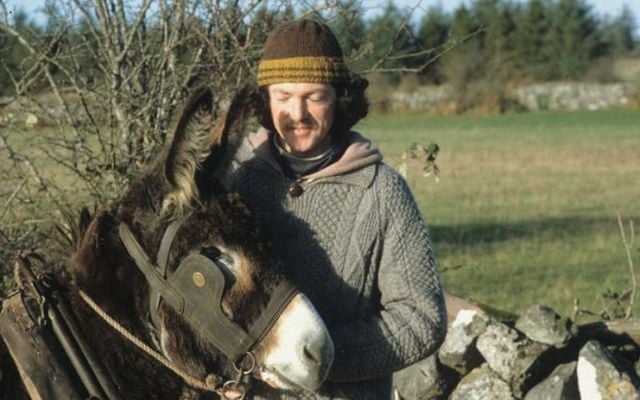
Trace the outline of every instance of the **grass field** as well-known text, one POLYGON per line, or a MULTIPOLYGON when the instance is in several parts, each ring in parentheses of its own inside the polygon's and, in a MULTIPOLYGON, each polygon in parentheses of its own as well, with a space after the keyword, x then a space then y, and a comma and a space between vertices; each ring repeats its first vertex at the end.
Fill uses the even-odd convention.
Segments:
MULTIPOLYGON (((420 208, 432 231, 446 290, 507 310, 520 312, 533 303, 546 304, 569 316, 574 308, 574 299, 579 299, 580 308, 596 312, 605 309, 600 299, 605 292, 622 293, 630 284, 629 269, 617 222, 617 213, 640 224, 640 111, 613 111, 522 114, 485 117, 435 117, 419 115, 371 116, 357 127, 380 147, 388 163, 399 164, 400 154, 413 142, 425 144, 436 142, 442 147, 437 161, 441 171, 440 183, 421 176, 417 165, 409 170, 409 181, 420 208)), ((640 238, 632 250, 640 281, 640 238)), ((635 307, 635 316, 640 315, 640 307, 635 307)))

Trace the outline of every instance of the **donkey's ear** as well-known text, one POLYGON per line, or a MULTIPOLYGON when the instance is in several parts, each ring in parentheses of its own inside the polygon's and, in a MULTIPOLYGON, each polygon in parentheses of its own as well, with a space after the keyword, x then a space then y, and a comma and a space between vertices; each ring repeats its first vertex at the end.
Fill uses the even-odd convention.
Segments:
POLYGON ((166 156, 164 168, 166 180, 175 188, 185 185, 184 179, 193 180, 196 169, 209 156, 213 142, 212 134, 214 125, 214 97, 212 92, 209 88, 203 87, 195 91, 193 95, 189 98, 175 127, 171 145, 166 156))
POLYGON ((257 87, 251 85, 247 85, 238 90, 231 101, 229 107, 224 115, 218 122, 213 130, 212 139, 213 146, 210 154, 203 163, 201 170, 209 176, 217 176, 226 171, 246 133, 247 123, 254 112, 258 93, 257 87))
POLYGON ((187 104, 176 126, 173 141, 166 156, 164 168, 166 178, 172 189, 165 199, 164 208, 172 204, 179 210, 203 196, 208 196, 211 190, 215 190, 210 180, 226 169, 242 140, 247 120, 254 112, 257 90, 252 85, 238 91, 232 100, 225 115, 216 121, 215 116, 216 101, 210 89, 202 89, 196 92, 187 104))

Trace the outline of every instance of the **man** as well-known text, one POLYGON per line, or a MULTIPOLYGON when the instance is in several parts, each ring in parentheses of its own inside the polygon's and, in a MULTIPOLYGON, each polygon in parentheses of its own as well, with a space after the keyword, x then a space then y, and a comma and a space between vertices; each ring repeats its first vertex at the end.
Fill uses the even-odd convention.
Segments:
POLYGON ((367 114, 366 80, 347 70, 338 41, 326 25, 312 20, 305 19, 280 25, 268 36, 258 71, 258 83, 263 95, 262 128, 248 138, 237 153, 232 185, 256 214, 269 237, 276 256, 282 260, 291 279, 311 300, 325 321, 335 345, 335 360, 319 393, 276 393, 275 398, 391 399, 391 373, 428 356, 437 350, 445 335, 446 315, 440 282, 429 236, 406 182, 393 170, 382 162, 381 154, 369 141, 349 128, 367 114))

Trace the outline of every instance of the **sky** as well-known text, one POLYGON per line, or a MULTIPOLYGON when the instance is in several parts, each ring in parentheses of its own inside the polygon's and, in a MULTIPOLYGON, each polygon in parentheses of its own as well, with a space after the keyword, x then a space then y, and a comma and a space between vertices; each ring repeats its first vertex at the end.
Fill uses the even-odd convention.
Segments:
MULTIPOLYGON (((601 16, 606 16, 613 18, 620 14, 625 4, 629 7, 635 17, 636 25, 635 33, 637 38, 640 38, 640 0, 587 0, 586 2, 590 5, 595 13, 601 16)), ((398 6, 415 7, 418 17, 431 7, 440 5, 445 11, 450 12, 454 10, 462 3, 469 5, 474 0, 396 0, 394 1, 398 6)), ((37 20, 38 16, 37 9, 42 7, 44 0, 4 0, 9 11, 21 8, 25 10, 33 19, 37 20)), ((382 8, 387 2, 387 0, 363 0, 365 8, 372 8, 372 13, 374 13, 376 8, 382 8)))

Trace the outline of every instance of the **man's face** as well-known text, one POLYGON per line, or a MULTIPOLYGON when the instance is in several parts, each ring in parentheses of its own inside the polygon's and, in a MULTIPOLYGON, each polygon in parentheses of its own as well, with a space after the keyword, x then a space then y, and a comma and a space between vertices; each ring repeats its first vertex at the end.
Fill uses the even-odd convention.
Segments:
POLYGON ((329 132, 335 117, 336 92, 332 85, 316 83, 281 83, 268 86, 270 109, 274 125, 283 145, 284 149, 292 154, 300 156, 312 156, 320 154, 330 146, 331 140, 329 132))

